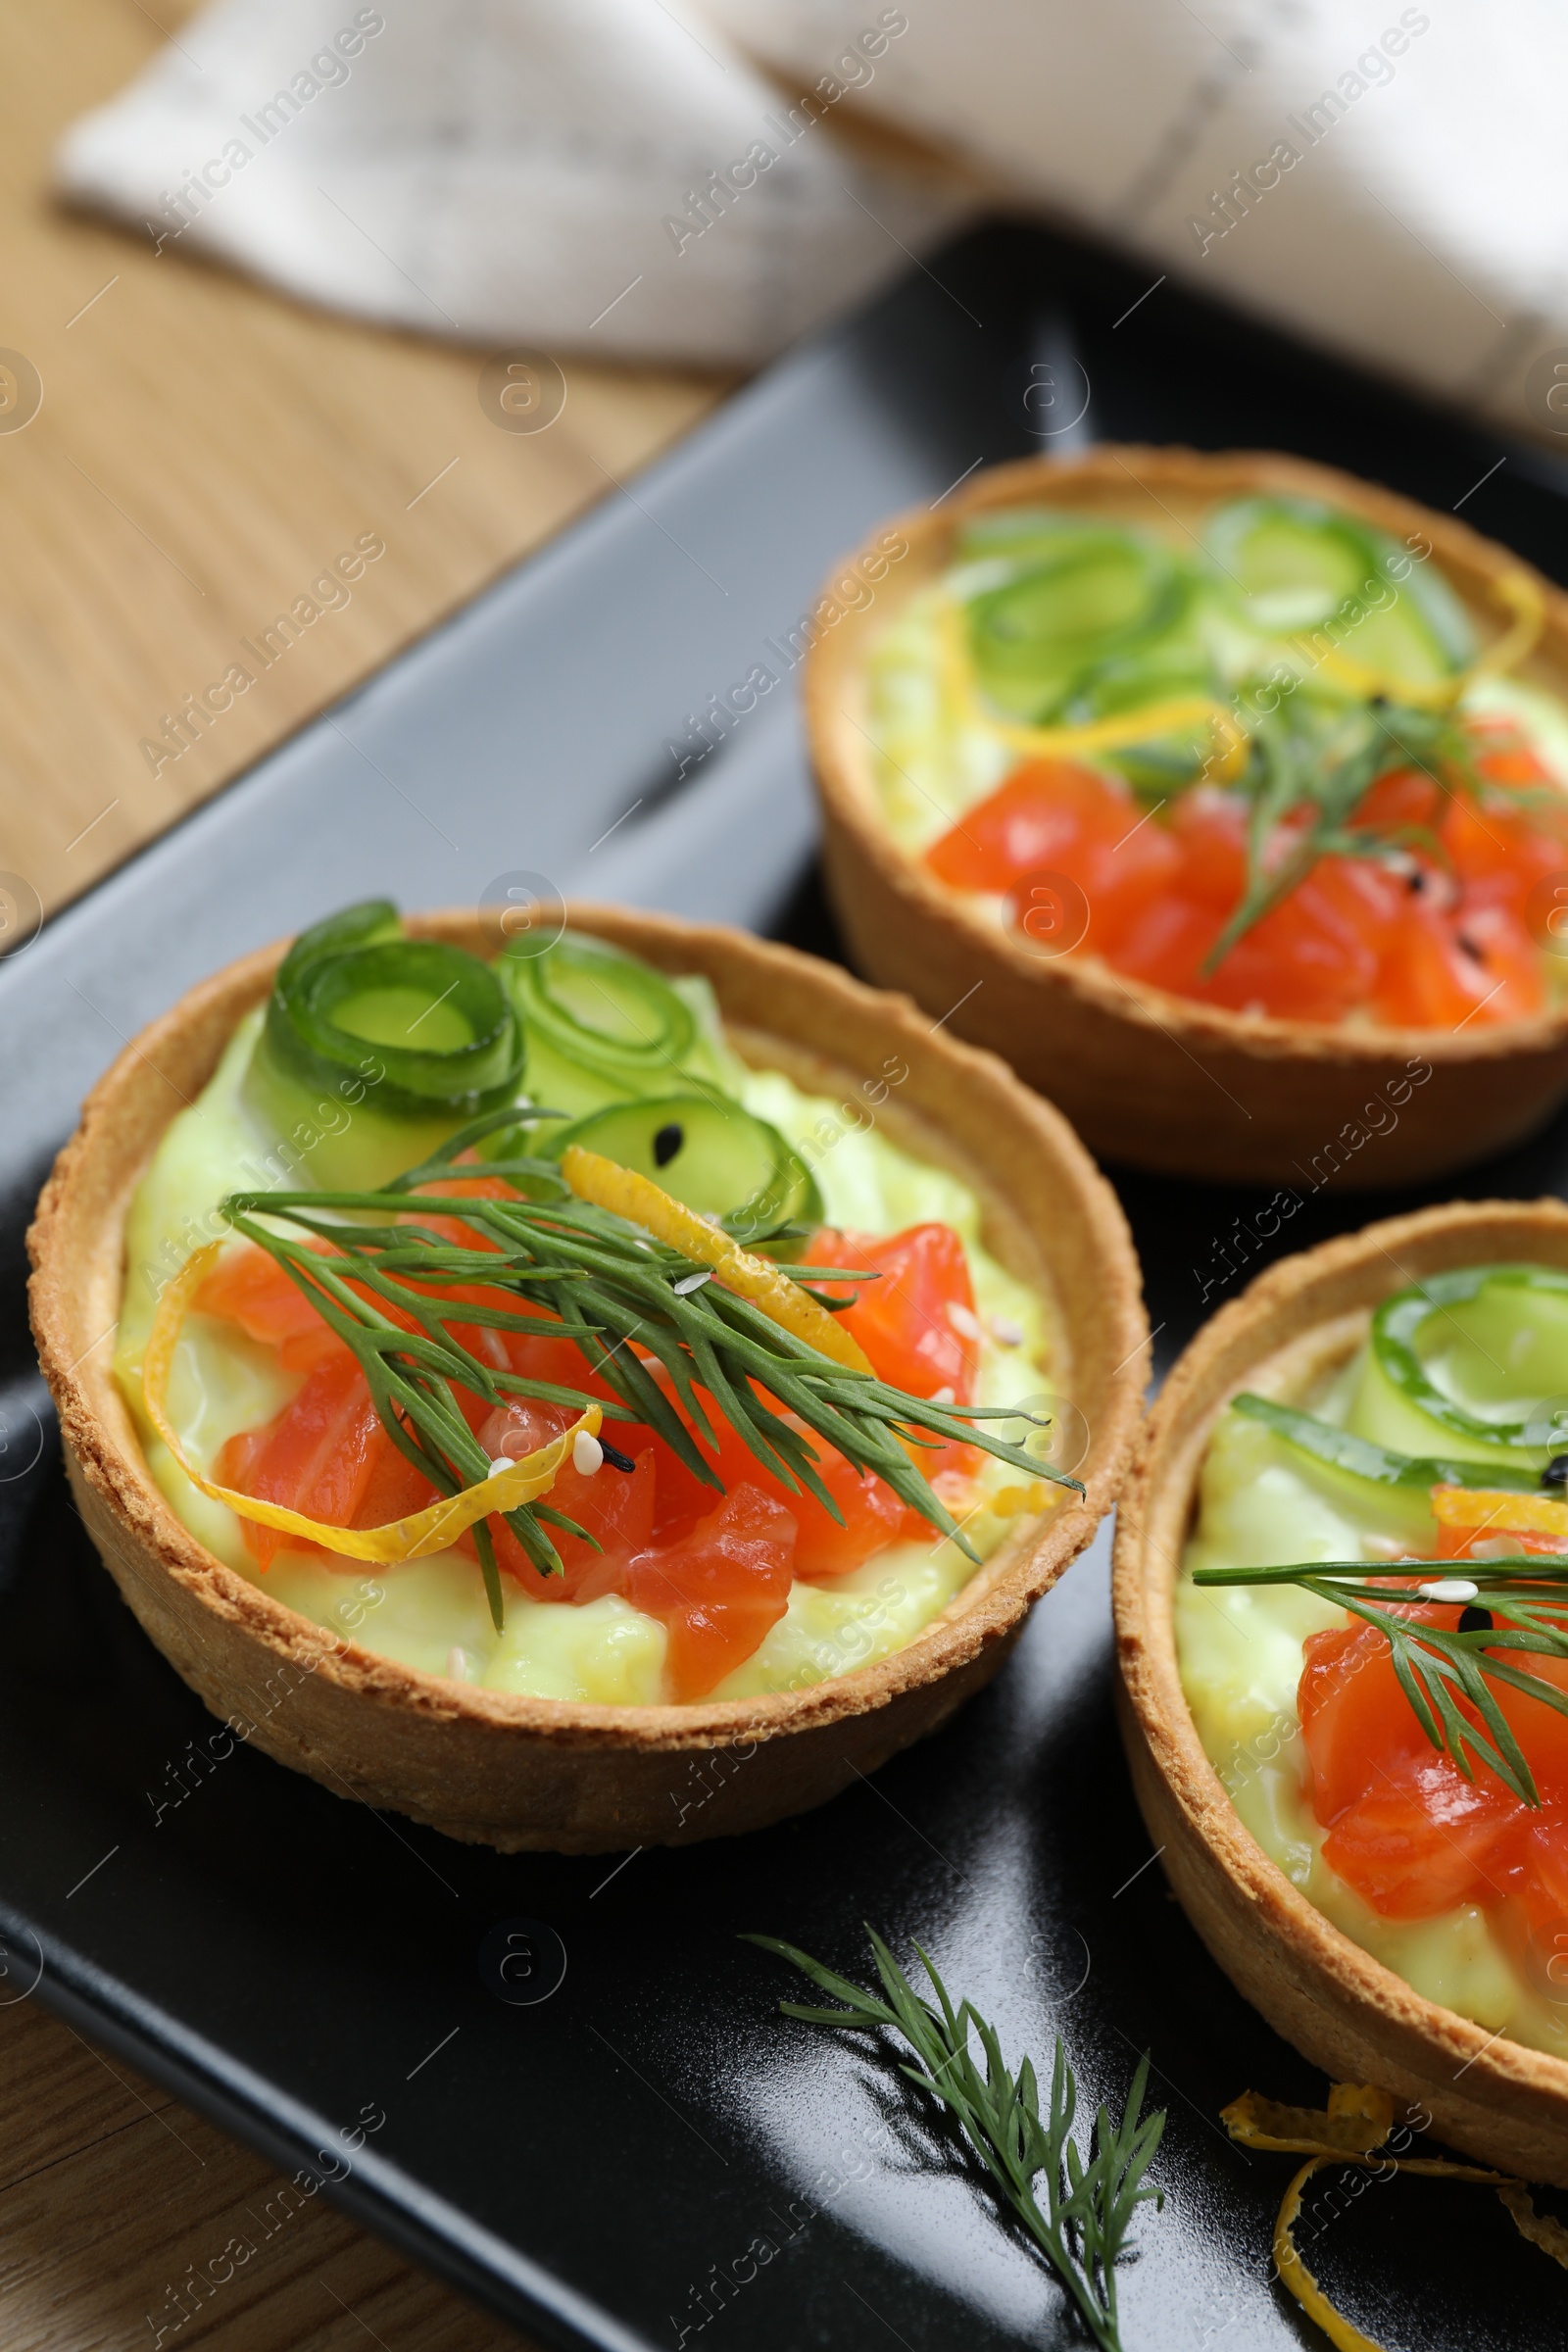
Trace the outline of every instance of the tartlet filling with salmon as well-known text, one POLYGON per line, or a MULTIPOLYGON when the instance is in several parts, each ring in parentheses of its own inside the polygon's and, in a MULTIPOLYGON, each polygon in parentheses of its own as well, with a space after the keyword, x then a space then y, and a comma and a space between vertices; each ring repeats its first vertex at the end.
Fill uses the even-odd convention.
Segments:
POLYGON ((598 941, 574 938, 497 966, 404 939, 390 907, 339 916, 296 945, 268 1006, 242 1021, 210 1086, 171 1126, 131 1206, 117 1369, 162 1490, 209 1550, 299 1611, 404 1664, 502 1690, 612 1703, 677 1702, 802 1687, 888 1655, 941 1612, 1012 1529, 1056 1501, 1071 1435, 1046 1394, 1064 1373, 1050 1304, 992 1256, 972 1189, 891 1141, 876 1114, 907 1074, 895 1055, 849 1105, 820 1101, 732 1051, 705 983, 665 977, 598 941), (657 1279, 648 1326, 605 1324, 588 1284, 657 1279), (965 1407, 1009 1406, 1033 1416, 953 1421, 965 1407), (758 1366, 739 1396, 729 1344, 758 1366), (843 1423, 863 1394, 886 1422, 843 1423), (779 1371, 754 1352, 762 1334, 786 1353, 779 1371), (792 1351, 809 1385, 788 1410, 792 1351), (927 1425, 899 1418, 889 1396, 906 1398, 927 1425), (451 1156, 470 1122, 491 1132, 451 1156), (428 1531, 447 1496, 449 1540, 428 1531), (819 1374, 878 1385, 836 1392, 819 1374))
POLYGON ((1541 1265, 1465 1267, 1433 1276, 1384 1303, 1351 1356, 1302 1341, 1221 1414, 1201 1473, 1200 1512, 1175 1597, 1182 1684, 1202 1742, 1252 1836, 1320 1910, 1425 1996, 1527 2044, 1568 2054, 1568 1274, 1541 1265))
POLYGON ((1356 515, 1279 494, 1218 503, 1195 534, 1043 507, 983 512, 965 525, 949 571, 906 605, 873 650, 868 687, 882 815, 903 850, 1029 954, 1098 958, 1117 973, 1232 1011, 1329 1025, 1452 1028, 1521 1020, 1553 1008, 1563 989, 1562 929, 1568 905, 1568 707, 1510 675, 1543 625, 1541 591, 1523 568, 1497 583, 1495 626, 1484 639, 1419 533, 1402 544, 1356 515))

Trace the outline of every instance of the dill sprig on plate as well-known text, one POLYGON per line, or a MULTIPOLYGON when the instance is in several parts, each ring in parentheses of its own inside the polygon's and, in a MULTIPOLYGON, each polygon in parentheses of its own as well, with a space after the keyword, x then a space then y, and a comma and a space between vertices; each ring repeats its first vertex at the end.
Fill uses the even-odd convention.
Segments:
MULTIPOLYGON (((445 1495, 484 1479, 491 1465, 457 1401, 460 1389, 493 1406, 514 1396, 582 1410, 588 1393, 495 1367, 465 1343, 460 1327, 572 1341, 617 1400, 603 1407, 609 1417, 647 1424, 701 1482, 721 1494, 724 1486, 690 1432, 714 1441, 713 1412, 735 1431, 761 1467, 790 1490, 809 1492, 842 1524, 842 1515, 815 1465, 812 1435, 887 1487, 974 1559, 963 1533, 911 1459, 905 1444, 971 1443, 1024 1473, 1082 1493, 1082 1483, 983 1427, 986 1420, 1034 1421, 1020 1406, 939 1405, 825 1356, 715 1279, 683 1291, 684 1281, 709 1272, 621 1218, 573 1196, 554 1162, 528 1156, 456 1161, 487 1136, 555 1114, 524 1106, 492 1113, 462 1128, 429 1159, 376 1191, 248 1191, 229 1196, 220 1210, 231 1228, 272 1255, 356 1357, 382 1424, 405 1456, 445 1495), (504 1178, 516 1197, 483 1198, 457 1188, 476 1178, 504 1178), (427 1216, 467 1228, 473 1241, 459 1242, 419 1220, 427 1216), (668 1376, 666 1390, 635 1349, 646 1349, 668 1376), (489 1298, 454 1297, 453 1290, 482 1290, 489 1298)), ((550 1528, 595 1542, 578 1524, 542 1499, 504 1514, 523 1550, 542 1575, 563 1572, 550 1528)), ((502 1624, 501 1583, 487 1525, 473 1531, 494 1622, 502 1624)), ((807 1268, 838 1283, 859 1277, 807 1268)), ((761 1241, 800 1237, 783 1226, 761 1241)))
POLYGON ((1271 1567, 1197 1570, 1192 1581, 1200 1587, 1294 1585, 1345 1609, 1381 1632, 1390 1642, 1395 1675, 1428 1740, 1471 1781, 1477 1760, 1491 1768, 1520 1801, 1534 1807, 1542 1802, 1531 1768, 1492 1686, 1502 1685, 1568 1715, 1568 1690, 1508 1662, 1507 1653, 1568 1658, 1568 1555, 1523 1553, 1488 1559, 1401 1560, 1385 1568, 1364 1562, 1329 1561, 1271 1567), (1391 1600, 1385 1586, 1423 1577, 1432 1584, 1472 1586, 1479 1607, 1465 1606, 1457 1629, 1414 1619, 1405 1612, 1429 1598, 1417 1585, 1391 1600), (1461 1700, 1474 1709, 1476 1721, 1461 1711, 1461 1700))
POLYGON ((884 1997, 852 1983, 785 1941, 757 1934, 744 1938, 787 1961, 845 2006, 827 2009, 783 2000, 782 2014, 834 2028, 899 2034, 913 2051, 917 2064, 901 2064, 900 2073, 948 2110, 1005 2203, 1064 2284, 1102 2352, 1120 2352, 1114 2272, 1139 2206, 1150 2199, 1160 2208, 1163 2193, 1144 2180, 1167 2121, 1163 2111, 1141 2114, 1150 2069, 1147 2055, 1140 2060, 1119 2122, 1112 2123, 1103 2103, 1095 2116, 1087 2157, 1073 2137, 1079 2092, 1059 2036, 1055 2038, 1048 2108, 1043 2115, 1035 2067, 1026 2055, 1014 2074, 1003 2055, 999 2035, 966 1999, 956 2007, 928 1955, 915 1947, 937 2000, 934 2005, 916 1993, 880 1936, 866 1927, 884 1997))

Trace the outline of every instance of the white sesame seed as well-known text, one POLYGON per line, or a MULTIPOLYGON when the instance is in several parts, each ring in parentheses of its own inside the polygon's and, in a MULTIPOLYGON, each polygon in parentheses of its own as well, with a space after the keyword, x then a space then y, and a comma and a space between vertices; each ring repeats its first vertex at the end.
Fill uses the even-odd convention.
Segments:
POLYGON ((712 1279, 711 1269, 705 1269, 682 1278, 672 1286, 674 1295, 684 1297, 691 1294, 712 1279))
POLYGON ((493 1477, 515 1466, 512 1457, 501 1453, 490 1462, 488 1475, 493 1477))
POLYGON ((945 1385, 934 1393, 929 1401, 939 1406, 950 1406, 956 1402, 956 1393, 952 1385, 945 1385))
POLYGON ((1469 1603, 1477 1600, 1479 1588, 1473 1581, 1462 1578, 1448 1578, 1422 1585, 1418 1590, 1422 1598, 1438 1603, 1469 1603))
POLYGON ((971 1341, 978 1341, 982 1336, 982 1328, 978 1316, 964 1302, 957 1300, 949 1300, 946 1305, 946 1314, 951 1327, 961 1337, 971 1341))
POLYGON ((449 1651, 445 1669, 447 1678, 459 1681, 469 1681, 469 1663, 466 1651, 460 1646, 454 1645, 449 1651))
POLYGON ((600 1441, 586 1430, 579 1430, 573 1440, 572 1454, 573 1465, 580 1476, 591 1477, 600 1469, 604 1460, 604 1450, 600 1441))
POLYGON ((1010 1317, 1001 1314, 994 1314, 990 1320, 990 1327, 993 1338, 1000 1344, 1010 1348, 1022 1345, 1025 1336, 1022 1326, 1010 1317))

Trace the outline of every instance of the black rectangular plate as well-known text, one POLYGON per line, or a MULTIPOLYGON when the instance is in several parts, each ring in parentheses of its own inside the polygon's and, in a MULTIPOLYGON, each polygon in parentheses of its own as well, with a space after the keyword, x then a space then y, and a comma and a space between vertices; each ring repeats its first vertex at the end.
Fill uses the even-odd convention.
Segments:
MULTIPOLYGON (((737 1935, 771 1931, 859 1974, 867 1918, 906 1956, 917 1938, 1020 2051, 1063 2037, 1090 2102, 1119 2098, 1144 2048, 1171 2116, 1158 2167, 1166 2210, 1145 2216, 1120 2286, 1127 2352, 1304 2341, 1269 2275, 1269 2231, 1287 2162, 1232 2147, 1215 2117, 1243 2086, 1319 2104, 1324 2085, 1230 1990, 1169 1898, 1133 1806, 1112 1722, 1103 1540, 1039 1611, 1004 1676, 946 1732, 820 1812, 747 1840, 615 1859, 502 1858, 355 1806, 241 1748, 198 1769, 213 1724, 122 1608, 71 1508, 25 1328, 23 1237, 32 1197, 86 1087, 125 1038, 207 970, 350 898, 384 889, 411 906, 494 900, 538 874, 562 889, 746 922, 836 952, 813 881, 790 641, 827 564, 890 509, 935 500, 977 464, 1096 436, 1285 448, 1339 463, 1447 509, 1466 496, 1465 516, 1568 580, 1568 476, 1554 460, 1494 438, 1161 284, 1115 261, 1020 227, 972 234, 858 319, 776 367, 678 452, 74 906, 0 966, 6 1119, 0 1134, 0 1920, 7 1935, 0 1998, 40 1997, 291 2169, 302 2167, 366 2223, 554 2345, 999 2347, 1081 2341, 1058 2288, 1004 2229, 954 2150, 868 2052, 773 2013, 794 1984, 737 1935), (560 1989, 530 2006, 498 2000, 478 1967, 487 1934, 519 1919, 553 1929, 568 1958, 560 1989), (775 683, 682 775, 690 720, 760 665, 775 683)), ((1567 2343, 1560 2276, 1479 2191, 1404 2181, 1311 2208, 1309 2258, 1374 2335, 1441 2352, 1567 2343)), ((1368 1204, 1332 1188, 1302 1197, 1272 1243, 1252 1230, 1258 1197, 1125 1178, 1164 1359, 1265 1256, 1363 1220, 1368 1204)), ((1562 1190, 1564 1123, 1463 1185, 1475 1195, 1562 1190)))

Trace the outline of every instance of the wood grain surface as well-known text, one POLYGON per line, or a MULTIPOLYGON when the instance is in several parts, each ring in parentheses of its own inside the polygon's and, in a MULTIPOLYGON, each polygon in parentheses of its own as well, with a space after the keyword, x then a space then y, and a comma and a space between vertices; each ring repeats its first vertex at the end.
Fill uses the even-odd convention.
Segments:
MULTIPOLYGON (((0 0, 0 348, 22 353, 42 379, 43 405, 26 427, 0 436, 0 865, 53 909, 238 772, 633 470, 707 412, 726 387, 714 378, 603 368, 563 354, 567 405, 549 431, 521 436, 497 429, 477 400, 483 353, 346 324, 54 203, 49 159, 66 123, 118 91, 192 9, 187 0, 0 0), (154 768, 140 743, 213 680, 363 532, 384 539, 386 551, 186 753, 154 768)), ((269 2167, 26 2001, 0 2008, 0 2344, 6 2352, 110 2352, 203 2345, 224 2352, 497 2352, 521 2340, 360 2231, 318 2197, 280 2228, 267 2214, 280 2183, 269 2167), (255 2249, 206 2295, 190 2283, 235 2238, 255 2249)))
POLYGON ((271 2168, 26 2000, 0 2009, 0 2341, 8 2352, 519 2352, 524 2340, 365 2234, 319 2196, 297 2208, 271 2168))
POLYGON ((0 0, 0 350, 21 353, 42 381, 42 405, 24 428, 0 433, 0 863, 52 909, 249 764, 593 501, 606 495, 710 408, 725 387, 712 377, 612 368, 563 354, 566 406, 547 431, 502 431, 479 405, 482 352, 335 320, 136 232, 65 212, 50 193, 51 154, 70 121, 119 91, 191 8, 188 0, 0 0), (329 564, 368 532, 384 541, 386 554, 265 669, 240 648, 305 598, 329 564), (237 662, 256 679, 178 758, 150 756, 168 717, 237 662))

